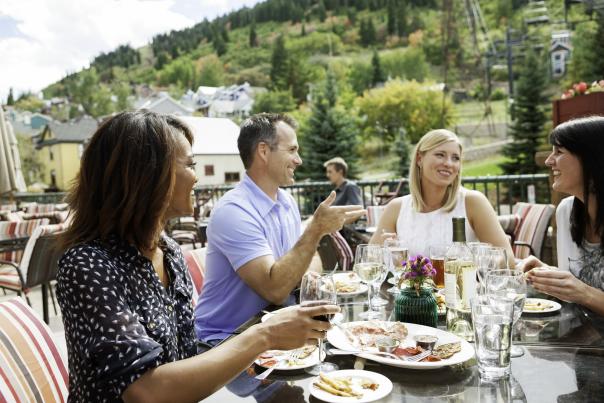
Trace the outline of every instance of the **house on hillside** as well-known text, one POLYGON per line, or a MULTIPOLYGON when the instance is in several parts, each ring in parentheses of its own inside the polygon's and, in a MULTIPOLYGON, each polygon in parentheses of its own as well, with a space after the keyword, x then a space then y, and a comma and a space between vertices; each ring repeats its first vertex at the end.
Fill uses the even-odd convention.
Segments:
POLYGON ((204 116, 208 116, 208 110, 214 96, 219 89, 218 87, 199 86, 196 92, 189 90, 185 93, 181 99, 181 103, 186 106, 196 111, 201 112, 204 116))
POLYGON ((70 182, 75 178, 80 166, 80 160, 84 149, 84 145, 96 130, 98 126, 98 122, 93 117, 85 116, 65 123, 52 121, 45 125, 41 133, 33 138, 36 146, 39 151, 40 159, 46 170, 46 174, 44 180, 51 188, 62 190, 66 190, 69 186, 70 182))
POLYGON ((27 111, 20 111, 12 107, 7 107, 6 116, 13 126, 14 132, 17 134, 24 135, 28 137, 32 137, 38 134, 45 125, 54 120, 52 117, 41 113, 34 113, 27 111))
POLYGON ((552 34, 550 53, 552 76, 556 78, 563 76, 566 72, 566 66, 570 59, 572 48, 570 41, 570 31, 559 31, 552 34))
POLYGON ((242 178, 245 171, 237 146, 237 140, 239 133, 239 128, 231 119, 221 118, 193 117, 182 117, 181 119, 190 127, 194 134, 193 153, 196 164, 196 172, 199 185, 216 185, 237 182, 242 178))
POLYGON ((222 87, 218 89, 213 97, 209 106, 208 113, 208 117, 231 117, 244 118, 250 115, 256 94, 267 91, 265 88, 257 87, 252 87, 249 83, 245 82, 244 84, 234 85, 227 87, 222 87))
POLYGON ((193 113, 193 109, 185 106, 173 99, 170 95, 165 92, 159 92, 149 97, 137 100, 134 104, 134 109, 147 109, 159 113, 180 116, 191 116, 193 113))

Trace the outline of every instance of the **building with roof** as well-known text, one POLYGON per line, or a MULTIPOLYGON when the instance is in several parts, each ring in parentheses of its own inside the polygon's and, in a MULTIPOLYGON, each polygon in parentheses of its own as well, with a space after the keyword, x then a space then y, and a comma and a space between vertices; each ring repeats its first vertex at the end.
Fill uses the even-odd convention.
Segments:
POLYGON ((552 76, 556 78, 563 76, 566 72, 566 68, 567 64, 570 60, 572 49, 570 38, 570 31, 558 31, 552 33, 550 52, 551 66, 552 76))
POLYGON ((173 99, 170 95, 165 92, 159 92, 147 98, 139 99, 134 105, 134 109, 147 109, 162 114, 181 116, 191 116, 193 113, 193 109, 185 106, 173 99))
POLYGON ((86 143, 96 130, 98 126, 98 122, 93 117, 85 116, 65 123, 52 121, 45 125, 41 133, 33 138, 37 149, 39 150, 40 160, 45 167, 46 173, 44 182, 54 189, 65 190, 69 187, 70 183, 76 176, 80 166, 80 160, 86 143))
POLYGON ((193 151, 199 185, 216 185, 237 182, 241 179, 245 170, 238 151, 237 140, 239 133, 239 128, 231 119, 221 118, 193 117, 180 117, 191 129, 194 136, 193 151))
POLYGON ((220 87, 213 96, 208 109, 208 117, 229 117, 244 118, 250 115, 254 102, 255 94, 266 91, 266 89, 259 87, 252 87, 248 82, 238 85, 234 85, 227 87, 220 87))

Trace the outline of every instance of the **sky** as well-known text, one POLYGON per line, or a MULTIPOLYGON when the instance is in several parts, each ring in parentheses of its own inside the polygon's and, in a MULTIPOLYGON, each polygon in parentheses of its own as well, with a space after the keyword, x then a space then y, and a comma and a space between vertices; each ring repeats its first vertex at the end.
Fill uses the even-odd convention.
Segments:
POLYGON ((135 48, 147 44, 154 35, 191 26, 205 18, 211 19, 242 7, 255 5, 260 0, 0 0, 0 103, 5 102, 11 86, 16 96, 25 91, 37 92, 68 74, 89 66, 94 57, 103 52, 108 52, 123 44, 129 44, 135 48))

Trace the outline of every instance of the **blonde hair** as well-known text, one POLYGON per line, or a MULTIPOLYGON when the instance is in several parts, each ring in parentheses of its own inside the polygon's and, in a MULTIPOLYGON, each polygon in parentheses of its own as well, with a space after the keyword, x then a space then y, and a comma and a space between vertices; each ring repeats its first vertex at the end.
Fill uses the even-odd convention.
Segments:
POLYGON ((325 162, 323 165, 326 169, 329 165, 334 165, 337 171, 341 171, 344 177, 346 177, 348 170, 348 165, 343 158, 339 157, 335 157, 325 162))
MULTIPOLYGON (((444 129, 431 130, 423 136, 414 148, 410 165, 409 176, 409 185, 413 208, 417 211, 422 211, 426 204, 422 195, 421 184, 421 170, 417 164, 417 158, 418 154, 425 155, 425 153, 447 142, 454 141, 459 145, 461 154, 462 149, 462 145, 456 134, 451 131, 444 129)), ((448 186, 445 204, 441 207, 447 212, 452 211, 456 204, 458 191, 461 185, 461 164, 460 169, 455 179, 452 184, 448 186)))

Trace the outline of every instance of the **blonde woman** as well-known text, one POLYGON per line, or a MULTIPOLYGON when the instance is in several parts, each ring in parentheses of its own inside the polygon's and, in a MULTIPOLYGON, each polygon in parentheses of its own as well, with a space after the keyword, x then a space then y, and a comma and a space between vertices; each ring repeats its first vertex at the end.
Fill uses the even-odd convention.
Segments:
POLYGON ((466 189, 461 186, 461 168, 462 146, 456 134, 448 130, 440 129, 430 131, 421 138, 414 150, 410 167, 410 194, 393 200, 387 205, 370 243, 382 243, 385 238, 394 234, 408 246, 410 255, 422 254, 427 257, 431 245, 451 244, 452 240, 452 217, 466 216, 466 241, 481 241, 506 248, 510 263, 513 264, 513 254, 507 238, 498 222, 496 214, 486 197, 480 192, 466 189))

